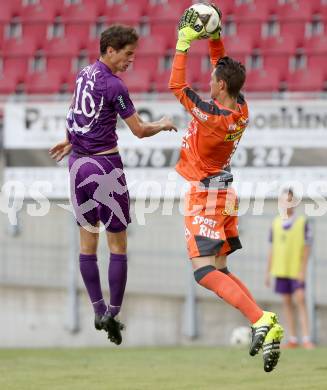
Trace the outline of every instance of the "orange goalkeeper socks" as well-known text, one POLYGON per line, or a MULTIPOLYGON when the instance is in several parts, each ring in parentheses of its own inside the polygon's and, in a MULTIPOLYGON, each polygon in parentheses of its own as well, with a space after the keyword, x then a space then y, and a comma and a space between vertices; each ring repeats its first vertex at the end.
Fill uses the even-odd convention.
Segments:
POLYGON ((242 313, 252 324, 258 321, 263 316, 263 312, 259 306, 246 293, 233 278, 217 270, 212 266, 206 266, 195 271, 195 277, 200 285, 212 291, 228 303, 242 312, 242 313))
POLYGON ((248 289, 239 278, 237 278, 234 274, 230 273, 226 274, 234 281, 253 302, 256 303, 255 299, 254 298, 248 289))

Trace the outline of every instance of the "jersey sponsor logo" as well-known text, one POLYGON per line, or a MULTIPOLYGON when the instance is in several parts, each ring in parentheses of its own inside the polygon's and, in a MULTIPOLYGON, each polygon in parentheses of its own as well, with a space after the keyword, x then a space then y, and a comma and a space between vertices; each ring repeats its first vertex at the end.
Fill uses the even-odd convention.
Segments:
POLYGON ((216 239, 216 240, 220 239, 220 233, 211 229, 204 225, 200 225, 199 230, 199 235, 212 239, 216 239))
POLYGON ((214 228, 216 227, 217 223, 215 220, 201 216, 194 216, 192 224, 195 225, 199 225, 199 235, 210 238, 211 239, 218 239, 221 237, 220 236, 219 232, 215 231, 214 228))
POLYGON ((232 142, 240 138, 241 138, 242 135, 244 130, 241 130, 234 133, 228 134, 227 134, 224 139, 224 141, 231 142, 232 142))
POLYGON ((248 119, 244 117, 241 117, 236 123, 232 124, 229 125, 228 130, 229 131, 235 131, 234 133, 228 134, 226 135, 224 140, 228 142, 230 141, 232 142, 240 138, 241 138, 243 132, 248 124, 248 119))
POLYGON ((198 126, 197 122, 193 119, 192 119, 187 130, 187 131, 182 140, 182 148, 184 148, 189 149, 190 147, 187 140, 195 134, 196 134, 198 130, 198 126))
POLYGON ((208 218, 201 216, 195 216, 193 219, 193 220, 192 224, 195 225, 199 224, 200 225, 202 224, 207 225, 213 228, 216 226, 217 222, 214 220, 210 218, 208 218))
POLYGON ((238 200, 237 199, 235 200, 226 200, 225 208, 222 212, 222 215, 227 216, 237 216, 239 208, 238 204, 238 200))
POLYGON ((122 109, 125 110, 126 108, 126 106, 123 98, 122 95, 119 95, 118 98, 117 98, 122 109))
POLYGON ((208 115, 207 115, 200 110, 199 109, 198 107, 193 107, 195 108, 191 108, 193 109, 191 110, 194 115, 199 119, 203 121, 207 121, 208 119, 208 115))
POLYGON ((228 129, 228 131, 235 131, 237 127, 237 124, 235 123, 231 124, 229 124, 228 129))

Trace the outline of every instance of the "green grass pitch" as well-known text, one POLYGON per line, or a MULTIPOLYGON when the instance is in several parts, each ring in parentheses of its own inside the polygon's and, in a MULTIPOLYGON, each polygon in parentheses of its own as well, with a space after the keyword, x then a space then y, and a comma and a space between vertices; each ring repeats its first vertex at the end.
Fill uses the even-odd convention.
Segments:
POLYGON ((163 348, 112 348, 95 349, 0 349, 0 389, 5 390, 193 390, 218 390, 222 389, 235 390, 291 389, 298 390, 306 389, 311 390, 327 390, 327 348, 320 348, 310 351, 300 349, 283 351, 278 367, 271 374, 263 372, 262 356, 250 357, 246 349, 189 347, 163 348))

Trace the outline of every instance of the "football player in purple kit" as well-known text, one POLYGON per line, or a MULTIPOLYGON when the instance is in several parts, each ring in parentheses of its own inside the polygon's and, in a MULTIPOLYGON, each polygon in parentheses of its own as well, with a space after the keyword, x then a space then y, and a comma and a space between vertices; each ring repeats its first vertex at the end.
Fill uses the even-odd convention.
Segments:
POLYGON ((123 299, 127 277, 127 226, 130 222, 129 205, 129 196, 118 147, 116 130, 117 114, 124 120, 134 135, 140 138, 152 136, 162 131, 177 130, 173 122, 166 116, 155 122, 144 122, 136 112, 126 87, 121 79, 116 74, 127 70, 128 66, 133 63, 138 40, 138 36, 134 28, 120 25, 113 25, 103 32, 100 39, 100 59, 80 71, 77 76, 74 97, 67 116, 67 135, 66 140, 54 146, 50 151, 50 156, 58 162, 70 152, 69 163, 72 201, 77 222, 80 226, 80 271, 95 312, 95 327, 99 330, 103 329, 108 332, 108 338, 117 345, 122 341, 121 330, 123 326, 116 317, 120 310, 123 299), (110 294, 110 301, 108 307, 103 299, 97 262, 97 250, 99 234, 98 228, 100 221, 105 225, 110 256, 108 275, 110 294))

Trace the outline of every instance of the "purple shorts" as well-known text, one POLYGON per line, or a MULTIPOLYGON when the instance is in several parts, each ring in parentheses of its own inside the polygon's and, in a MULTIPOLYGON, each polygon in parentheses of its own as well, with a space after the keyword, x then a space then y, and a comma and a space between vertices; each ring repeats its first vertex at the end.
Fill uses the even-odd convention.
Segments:
POLYGON ((96 226, 99 221, 103 223, 107 231, 114 232, 120 232, 127 229, 127 225, 131 222, 130 213, 130 203, 129 194, 123 169, 123 164, 119 153, 94 156, 85 156, 74 153, 72 153, 69 158, 70 186, 71 200, 78 225, 85 227, 90 226, 96 226))
POLYGON ((284 278, 277 277, 276 279, 275 286, 275 291, 276 293, 285 294, 293 294, 296 290, 301 288, 304 289, 305 287, 305 283, 300 281, 296 279, 284 278))

